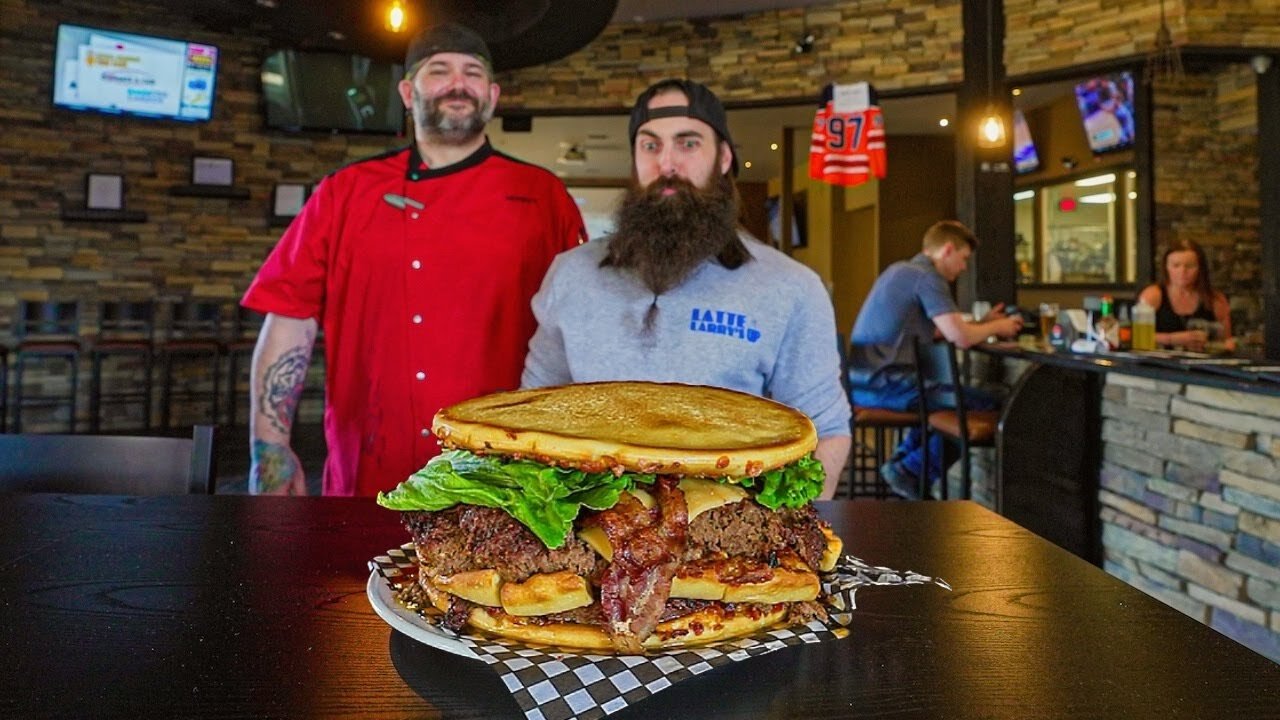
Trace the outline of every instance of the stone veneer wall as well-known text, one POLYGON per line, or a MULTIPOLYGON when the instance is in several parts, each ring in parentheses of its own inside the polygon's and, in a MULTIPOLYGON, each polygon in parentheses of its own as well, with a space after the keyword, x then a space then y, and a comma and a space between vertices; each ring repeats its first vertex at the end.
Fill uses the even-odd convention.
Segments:
MULTIPOLYGON (((1105 571, 1280 663, 1280 397, 1162 381, 1112 372, 1107 374, 1102 397, 1102 458, 1099 495, 1105 571)), ((974 450, 975 499, 991 508, 991 482, 996 458, 992 449, 974 450)), ((1008 359, 993 372, 1002 372, 1012 385, 1031 364, 1008 359)), ((953 467, 952 483, 959 478, 953 467)))
POLYGON ((1234 332, 1260 345, 1264 317, 1261 305, 1261 250, 1257 148, 1257 99, 1255 74, 1247 64, 1242 63, 1211 73, 1188 74, 1182 80, 1158 84, 1153 95, 1155 135, 1161 139, 1155 159, 1155 265, 1171 242, 1177 239, 1193 240, 1206 249, 1215 287, 1226 293, 1231 302, 1234 332))
MULTIPOLYGON (((1008 26, 1005 56, 1008 75, 1016 76, 1122 57, 1143 56, 1152 50, 1160 18, 1160 0, 1055 0, 1047 3, 1042 0, 1003 0, 1008 26)), ((1166 21, 1176 45, 1273 48, 1280 45, 1280 4, 1255 0, 1168 0, 1164 3, 1166 21)))
POLYGON ((920 88, 958 82, 962 79, 961 48, 963 37, 959 0, 848 0, 827 5, 693 21, 612 25, 585 48, 559 61, 500 76, 505 107, 530 109, 585 108, 628 108, 644 87, 661 78, 685 76, 708 83, 725 102, 814 98, 826 82, 868 80, 880 88, 920 88), (795 56, 790 48, 806 29, 816 37, 813 52, 795 56))
POLYGON ((1280 398, 1109 373, 1103 392, 1103 459, 1099 490, 1106 571, 1280 663, 1280 398))

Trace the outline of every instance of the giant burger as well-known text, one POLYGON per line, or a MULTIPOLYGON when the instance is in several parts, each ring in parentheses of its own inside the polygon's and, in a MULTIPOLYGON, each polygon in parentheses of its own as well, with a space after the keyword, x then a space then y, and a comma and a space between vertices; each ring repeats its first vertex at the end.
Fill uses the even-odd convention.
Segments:
POLYGON ((377 502, 400 512, 413 538, 420 569, 415 591, 455 630, 466 627, 526 642, 628 654, 712 642, 824 616, 818 572, 833 568, 842 544, 810 504, 823 487, 824 472, 811 452, 816 445, 816 429, 804 414, 771 400, 719 388, 640 382, 605 382, 505 392, 472 399, 439 411, 432 429, 446 450, 377 502))

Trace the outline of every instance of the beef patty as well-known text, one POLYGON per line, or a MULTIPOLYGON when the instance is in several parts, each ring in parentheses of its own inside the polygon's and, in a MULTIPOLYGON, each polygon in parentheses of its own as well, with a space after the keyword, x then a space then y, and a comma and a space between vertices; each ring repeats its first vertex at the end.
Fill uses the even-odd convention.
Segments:
MULTIPOLYGON (((403 521, 415 540, 420 564, 429 574, 450 575, 470 570, 495 569, 505 582, 521 582, 535 574, 568 570, 596 582, 608 563, 578 537, 571 534, 562 548, 550 550, 527 528, 503 510, 471 505, 458 505, 442 511, 405 511, 403 521)), ((814 507, 773 511, 749 499, 708 510, 689 523, 684 561, 695 561, 721 554, 771 563, 784 550, 792 550, 810 567, 816 569, 827 543, 814 507)))

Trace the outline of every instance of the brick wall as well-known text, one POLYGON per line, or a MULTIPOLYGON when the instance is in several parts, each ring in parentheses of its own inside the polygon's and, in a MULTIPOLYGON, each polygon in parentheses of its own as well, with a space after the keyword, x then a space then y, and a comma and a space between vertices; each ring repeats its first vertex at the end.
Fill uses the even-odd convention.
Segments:
MULTIPOLYGON (((246 33, 228 33, 202 28, 161 3, 97 3, 74 0, 39 2, 5 0, 1 4, 0 54, 6 70, 0 76, 0 119, 7 130, 0 144, 0 286, 0 325, 11 316, 17 298, 42 299, 51 295, 79 297, 91 303, 99 297, 137 295, 170 298, 198 297, 235 301, 282 229, 269 226, 269 203, 274 182, 314 182, 334 167, 404 142, 397 138, 315 134, 299 136, 264 131, 258 86, 259 61, 269 50, 265 40, 246 33), (52 109, 50 93, 56 27, 59 19, 172 37, 185 36, 219 45, 221 56, 214 120, 201 125, 119 118, 52 109), (125 208, 148 213, 146 223, 63 222, 59 206, 83 207, 84 174, 91 171, 125 175, 125 208), (170 196, 169 188, 190 183, 190 162, 193 155, 229 157, 235 162, 235 184, 251 192, 248 201, 170 196)), ((92 333, 97 317, 88 314, 84 333, 92 333)))
POLYGON ((1155 250, 1153 262, 1157 264, 1166 247, 1176 239, 1191 239, 1205 248, 1215 286, 1226 293, 1231 302, 1234 333, 1248 337, 1248 343, 1261 345, 1264 316, 1260 302, 1261 282, 1261 250, 1257 148, 1257 101, 1255 76, 1249 65, 1241 63, 1210 73, 1189 73, 1180 81, 1160 83, 1153 94, 1155 134, 1160 140, 1155 159, 1155 250))
POLYGON ((881 89, 923 87, 958 82, 962 79, 961 48, 963 38, 959 0, 851 0, 807 8, 735 16, 702 21, 612 25, 583 49, 559 61, 501 76, 505 107, 535 109, 571 107, 628 108, 638 94, 653 81, 672 76, 686 76, 708 83, 726 102, 809 98, 828 81, 869 80, 881 89), (816 37, 813 52, 795 56, 790 48, 806 29, 816 37))
MULTIPOLYGON (((1016 76, 1121 57, 1143 56, 1152 50, 1160 20, 1160 0, 1004 0, 1008 29, 1005 56, 1008 74, 1016 76)), ((1168 0, 1164 3, 1166 19, 1175 45, 1273 48, 1280 44, 1280 4, 1250 0, 1168 0)))

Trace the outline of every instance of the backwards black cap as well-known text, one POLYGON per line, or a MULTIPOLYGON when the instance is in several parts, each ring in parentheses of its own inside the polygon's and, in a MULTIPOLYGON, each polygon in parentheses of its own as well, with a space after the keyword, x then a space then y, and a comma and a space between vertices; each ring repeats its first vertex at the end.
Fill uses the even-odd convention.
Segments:
POLYGON ((738 173, 738 162, 732 139, 728 129, 726 113, 722 104, 714 93, 703 84, 688 79, 667 79, 654 84, 639 95, 631 112, 629 126, 629 137, 634 157, 636 137, 641 126, 653 119, 668 117, 690 117, 704 122, 712 128, 720 139, 728 144, 732 153, 731 171, 735 177, 738 173), (686 96, 689 104, 650 109, 647 104, 660 93, 677 90, 686 96))
POLYGON ((413 38, 408 47, 405 59, 405 73, 412 74, 419 62, 441 52, 453 52, 471 55, 481 59, 491 69, 493 64, 492 56, 486 43, 478 34, 463 25, 453 22, 443 22, 425 29, 413 38))

